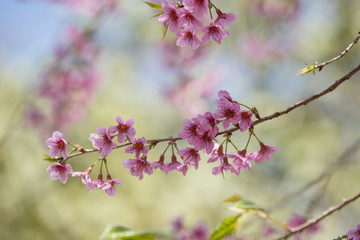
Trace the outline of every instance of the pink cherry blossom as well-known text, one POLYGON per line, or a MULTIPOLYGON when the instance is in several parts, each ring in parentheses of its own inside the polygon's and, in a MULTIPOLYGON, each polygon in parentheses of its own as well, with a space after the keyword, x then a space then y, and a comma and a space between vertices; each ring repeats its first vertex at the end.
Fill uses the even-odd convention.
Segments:
POLYGON ((81 177, 82 181, 83 184, 88 185, 89 182, 92 182, 90 177, 89 174, 91 173, 92 169, 90 166, 89 168, 87 168, 85 172, 73 172, 72 175, 74 177, 81 177))
POLYGON ((259 163, 264 160, 269 161, 271 157, 273 152, 275 152, 279 151, 279 148, 266 145, 265 145, 261 142, 260 141, 260 145, 261 149, 260 150, 256 152, 250 153, 251 158, 253 158, 256 163, 259 163))
POLYGON ((180 164, 177 168, 178 171, 183 173, 184 177, 186 174, 188 169, 188 165, 184 163, 182 164, 180 164))
POLYGON ((198 118, 199 119, 201 123, 207 123, 211 128, 210 132, 209 130, 211 136, 216 136, 218 134, 219 130, 219 127, 218 129, 217 125, 219 122, 213 115, 211 112, 207 112, 203 115, 199 115, 198 118))
POLYGON ((166 157, 162 154, 157 162, 152 162, 150 163, 152 168, 155 169, 160 168, 162 170, 166 173, 168 172, 166 164, 164 162, 165 158, 166 157))
POLYGON ((138 158, 139 158, 141 153, 145 155, 147 154, 149 150, 149 146, 145 144, 147 143, 147 141, 143 136, 142 138, 134 139, 132 141, 132 145, 128 146, 125 150, 126 153, 130 153, 130 154, 135 152, 135 157, 138 158))
POLYGON ((89 139, 91 142, 92 140, 93 147, 99 150, 99 154, 101 158, 104 158, 113 151, 111 150, 116 147, 116 142, 115 144, 112 140, 113 136, 110 136, 110 134, 108 130, 106 128, 102 127, 98 127, 97 130, 99 136, 96 134, 90 134, 89 139))
POLYGON ((182 167, 180 170, 177 168, 181 166, 181 163, 177 161, 176 155, 172 155, 171 158, 171 162, 169 163, 164 164, 166 165, 166 169, 165 174, 166 174, 171 171, 176 170, 182 171, 185 176, 184 171, 184 170, 182 167))
POLYGON ((349 230, 347 233, 347 236, 348 238, 352 238, 354 240, 360 240, 360 224, 358 224, 356 229, 349 230))
POLYGON ((177 8, 175 4, 169 4, 168 2, 164 1, 161 4, 164 11, 164 14, 160 15, 158 19, 158 22, 163 24, 164 26, 168 26, 170 31, 175 32, 177 31, 179 26, 179 22, 180 16, 185 10, 181 8, 177 8))
POLYGON ((127 139, 128 138, 131 140, 135 137, 136 133, 135 129, 133 127, 135 121, 134 119, 130 119, 125 122, 119 115, 118 117, 117 115, 116 120, 118 124, 117 126, 113 126, 109 127, 109 133, 111 134, 115 134, 113 133, 118 132, 117 138, 118 136, 118 142, 121 143, 125 142, 127 139))
POLYGON ((191 11, 186 11, 180 15, 179 24, 181 26, 182 26, 187 29, 192 31, 196 31, 198 28, 202 27, 202 24, 200 20, 194 16, 193 12, 191 11))
POLYGON ((198 128, 199 130, 200 123, 199 119, 195 118, 193 118, 192 121, 187 119, 185 121, 184 119, 183 126, 184 130, 183 131, 178 133, 178 136, 184 139, 187 139, 188 143, 192 145, 196 142, 199 135, 198 128))
POLYGON ((202 42, 204 42, 204 43, 210 40, 211 37, 216 43, 221 44, 222 40, 222 37, 225 36, 226 38, 230 34, 219 25, 213 22, 210 25, 203 29, 204 34, 202 38, 202 42))
POLYGON ((218 98, 219 99, 215 100, 215 104, 219 106, 220 105, 221 105, 225 102, 236 103, 231 97, 229 93, 228 92, 224 90, 220 90, 218 93, 218 98))
POLYGON ((65 164, 65 161, 60 162, 62 163, 56 163, 52 165, 47 168, 47 172, 49 172, 51 177, 51 180, 55 180, 59 179, 63 184, 65 184, 68 178, 68 174, 72 174, 72 170, 71 165, 67 164, 65 164))
POLYGON ((251 157, 248 155, 239 154, 235 153, 232 153, 228 154, 229 159, 230 158, 234 158, 233 163, 234 165, 238 167, 238 171, 242 170, 240 169, 246 170, 250 170, 251 166, 251 157))
POLYGON ((124 167, 130 170, 131 175, 134 176, 138 176, 140 181, 141 180, 143 179, 143 174, 144 172, 150 175, 154 172, 153 171, 151 167, 151 164, 147 161, 147 157, 145 156, 140 157, 142 158, 130 159, 129 159, 123 162, 124 167))
POLYGON ((46 141, 46 145, 50 148, 49 153, 50 157, 56 157, 61 154, 62 155, 63 159, 66 159, 67 158, 67 154, 66 149, 67 143, 65 139, 63 138, 63 134, 57 131, 55 131, 52 135, 52 137, 47 139, 46 141))
POLYGON ((219 103, 217 110, 214 112, 214 116, 216 119, 220 119, 225 118, 223 121, 223 125, 224 129, 227 129, 229 127, 230 123, 235 124, 239 123, 239 122, 241 118, 241 112, 240 107, 237 103, 233 103, 226 101, 222 101, 220 105, 219 103))
POLYGON ((176 32, 177 40, 176 45, 180 47, 183 47, 190 46, 194 49, 197 49, 201 44, 201 43, 198 39, 193 31, 189 30, 180 30, 176 32))
POLYGON ((216 161, 220 158, 221 159, 224 157, 223 148, 221 144, 220 146, 216 143, 214 146, 214 147, 211 153, 207 155, 211 156, 207 162, 207 163, 211 163, 216 161))
POLYGON ((210 125, 206 123, 202 124, 201 124, 199 128, 199 136, 198 136, 196 141, 194 144, 195 149, 198 150, 204 150, 206 154, 210 154, 212 151, 214 147, 214 143, 216 135, 214 135, 212 129, 210 125))
POLYGON ((103 184, 102 189, 103 190, 110 196, 113 196, 115 193, 116 192, 114 184, 118 185, 123 186, 120 179, 113 179, 112 180, 111 175, 107 175, 107 181, 103 184))
POLYGON ((185 148, 187 149, 181 149, 177 151, 177 154, 181 156, 185 164, 194 165, 196 170, 198 168, 198 164, 201 159, 199 154, 198 151, 193 148, 189 147, 185 148))
POLYGON ((236 19, 236 18, 235 14, 231 13, 223 13, 218 9, 216 9, 216 12, 218 16, 215 21, 215 23, 219 25, 224 29, 228 26, 230 22, 234 22, 236 19))
POLYGON ((221 161, 219 162, 221 162, 220 166, 213 168, 212 172, 214 175, 218 175, 220 172, 224 178, 224 171, 229 170, 234 173, 238 175, 239 173, 237 169, 235 167, 228 163, 228 159, 227 156, 224 156, 224 157, 220 159, 221 161))
POLYGON ((208 11, 208 0, 183 0, 183 5, 184 3, 185 8, 193 11, 194 15, 198 16, 202 16, 206 14, 208 11))
MULTIPOLYGON (((71 175, 74 177, 81 177, 82 181, 82 183, 88 186, 87 191, 89 192, 93 189, 98 187, 98 181, 92 181, 92 180, 89 175, 92 170, 92 168, 90 167, 84 172, 75 172, 71 175)), ((102 180, 102 177, 101 178, 102 180)))
POLYGON ((88 189, 88 193, 89 192, 95 188, 100 188, 101 190, 105 183, 103 180, 103 175, 101 174, 99 174, 97 180, 95 181, 89 182, 87 183, 88 187, 87 191, 88 189))
POLYGON ((240 113, 240 117, 239 128, 241 132, 243 132, 250 128, 253 124, 253 121, 251 120, 252 114, 251 112, 246 110, 242 110, 240 113))

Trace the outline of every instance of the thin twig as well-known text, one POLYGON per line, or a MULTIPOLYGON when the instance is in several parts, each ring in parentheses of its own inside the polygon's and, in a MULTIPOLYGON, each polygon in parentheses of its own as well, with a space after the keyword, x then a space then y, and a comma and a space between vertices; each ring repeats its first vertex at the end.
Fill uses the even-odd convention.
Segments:
MULTIPOLYGON (((333 84, 321 92, 310 97, 302 101, 296 103, 292 106, 282 111, 276 112, 268 116, 259 119, 254 122, 253 125, 254 126, 260 123, 279 117, 286 114, 299 107, 303 105, 306 105, 311 102, 321 97, 334 90, 345 81, 350 79, 356 72, 360 71, 360 65, 357 66, 357 67, 352 70, 347 74, 341 78, 339 79, 333 84)), ((227 133, 231 133, 239 129, 238 127, 235 127, 219 133, 218 135, 227 133)))
POLYGON ((323 67, 341 58, 348 52, 349 52, 352 47, 357 43, 360 38, 360 33, 359 31, 358 35, 350 45, 342 52, 337 56, 332 59, 320 64, 317 63, 319 62, 316 62, 312 65, 305 64, 308 66, 306 68, 302 69, 298 72, 298 75, 304 75, 310 72, 313 72, 315 75, 315 70, 318 69, 321 71, 323 67))
POLYGON ((352 70, 347 74, 341 78, 339 79, 333 84, 326 89, 321 92, 310 97, 304 100, 294 104, 294 105, 290 107, 285 110, 278 112, 263 118, 261 118, 254 122, 253 125, 254 126, 262 122, 266 121, 282 116, 303 105, 306 105, 311 102, 321 97, 334 90, 345 81, 350 79, 354 74, 360 70, 360 65, 357 66, 357 67, 352 70))
POLYGON ((330 176, 343 165, 351 159, 350 157, 357 152, 360 146, 360 139, 359 139, 343 152, 337 159, 334 163, 327 168, 316 178, 306 184, 302 187, 295 191, 285 196, 280 200, 268 209, 267 211, 270 212, 280 206, 283 206, 284 202, 293 197, 297 196, 309 188, 322 180, 327 177, 330 176))
POLYGON ((310 219, 303 224, 297 227, 291 229, 290 232, 285 235, 281 237, 276 239, 277 240, 284 240, 295 234, 300 232, 319 222, 325 218, 329 216, 334 212, 339 210, 348 204, 356 200, 360 197, 360 191, 359 193, 352 197, 347 199, 343 199, 341 203, 335 206, 333 206, 324 211, 323 213, 316 217, 312 219, 310 219))
POLYGON ((314 67, 314 69, 319 69, 320 72, 324 66, 329 64, 341 58, 357 43, 360 38, 360 31, 357 36, 352 43, 350 43, 348 47, 342 52, 337 56, 330 60, 320 64, 316 64, 314 67))

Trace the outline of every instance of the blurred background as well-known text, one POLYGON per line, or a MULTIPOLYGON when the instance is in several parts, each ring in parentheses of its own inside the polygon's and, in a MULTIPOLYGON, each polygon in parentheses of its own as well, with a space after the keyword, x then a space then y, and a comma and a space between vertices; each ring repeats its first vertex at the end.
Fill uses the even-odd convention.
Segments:
MULTIPOLYGON (((234 99, 249 106, 256 106, 261 116, 271 115, 323 90, 360 63, 360 49, 357 45, 343 58, 313 75, 297 76, 297 72, 308 64, 327 61, 340 53, 354 40, 360 29, 360 2, 356 0, 339 1, 279 0, 212 1, 224 12, 233 12, 238 19, 227 28, 230 34, 220 45, 210 41, 196 50, 176 48, 174 34, 169 31, 163 41, 162 27, 153 16, 157 13, 141 1, 120 0, 113 2, 101 13, 94 14, 98 9, 87 1, 3 0, 0 4, 0 234, 0 240, 21 239, 96 239, 108 224, 119 224, 136 229, 171 231, 170 223, 176 216, 184 216, 185 224, 190 226, 200 221, 206 222, 212 230, 227 216, 232 214, 220 201, 233 194, 238 194, 268 209, 276 219, 285 223, 295 212, 309 219, 359 191, 360 99, 360 74, 356 75, 333 92, 280 118, 265 122, 255 127, 256 134, 265 144, 281 148, 270 161, 254 165, 250 171, 242 171, 239 176, 225 173, 225 178, 210 174, 214 165, 206 164, 207 159, 204 155, 198 170, 190 169, 185 177, 180 172, 172 172, 166 175, 158 171, 140 181, 123 168, 122 162, 130 157, 121 150, 114 151, 108 158, 112 178, 121 178, 126 187, 117 187, 117 194, 111 198, 101 190, 89 192, 79 179, 72 178, 64 185, 59 181, 51 181, 46 169, 51 163, 41 160, 48 151, 45 142, 55 129, 64 133, 65 139, 88 148, 92 147, 88 137, 100 126, 108 127, 114 125, 117 114, 125 119, 134 118, 137 137, 160 138, 175 136, 181 131, 183 120, 215 109, 214 101, 219 90, 228 90, 234 99), (282 199, 320 176, 325 170, 332 173, 319 182, 276 205, 282 199)), ((322 221, 321 230, 305 239, 332 239, 342 235, 360 223, 360 202, 356 201, 322 221)), ((241 234, 249 239, 261 239, 262 220, 255 218, 244 224, 241 234)), ((81 156, 69 161, 75 171, 83 171, 99 157, 95 153, 81 156)), ((148 160, 157 161, 167 144, 160 144, 149 153, 148 160)), ((247 134, 234 134, 233 139, 240 148, 246 146, 247 134)), ((255 151, 259 148, 253 140, 249 151, 255 151)))

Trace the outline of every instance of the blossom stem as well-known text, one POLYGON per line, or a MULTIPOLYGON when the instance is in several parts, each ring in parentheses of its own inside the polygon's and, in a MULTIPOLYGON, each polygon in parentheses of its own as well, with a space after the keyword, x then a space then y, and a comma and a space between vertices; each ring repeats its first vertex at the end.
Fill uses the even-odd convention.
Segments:
POLYGON ((211 1, 209 0, 208 1, 208 5, 209 13, 212 21, 213 19, 213 18, 212 14, 211 9, 213 5, 211 1))
POLYGON ((104 159, 101 159, 100 172, 100 174, 102 174, 103 160, 104 159))
POLYGON ((253 131, 251 131, 249 135, 249 136, 248 140, 244 149, 246 150, 250 142, 251 138, 253 134, 253 131))
POLYGON ((165 154, 171 144, 171 142, 169 142, 167 147, 165 149, 162 155, 166 155, 165 154))
POLYGON ((103 160, 104 162, 107 174, 108 175, 109 175, 109 171, 107 165, 107 160, 104 158, 103 160))
POLYGON ((99 162, 99 159, 98 159, 89 167, 92 168, 99 162))
POLYGON ((172 155, 176 155, 174 153, 174 145, 170 142, 169 144, 171 145, 172 153, 172 155))
MULTIPOLYGON (((69 153, 69 155, 75 152, 77 149, 75 146, 69 153)), ((70 144, 74 146, 74 145, 70 143, 70 144)), ((65 162, 67 160, 66 158, 65 162)))
POLYGON ((225 156, 227 153, 227 148, 229 140, 230 139, 226 139, 225 152, 225 156))
POLYGON ((254 137, 255 135, 255 138, 258 140, 259 144, 262 142, 256 135, 253 131, 252 129, 251 133, 254 137))
POLYGON ((236 150, 237 152, 238 150, 238 149, 233 142, 229 139, 229 141, 236 150))
POLYGON ((253 109, 248 106, 244 104, 240 103, 238 103, 239 105, 249 109, 249 110, 253 109))

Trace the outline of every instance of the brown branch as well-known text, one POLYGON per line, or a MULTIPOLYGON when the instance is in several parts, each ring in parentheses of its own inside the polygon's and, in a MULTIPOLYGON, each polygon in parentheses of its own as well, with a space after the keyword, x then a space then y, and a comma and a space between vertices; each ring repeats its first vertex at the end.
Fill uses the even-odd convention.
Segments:
POLYGON ((303 105, 306 105, 311 102, 321 97, 334 90, 345 81, 350 79, 354 74, 360 70, 360 65, 357 66, 357 67, 352 70, 347 74, 341 78, 339 79, 333 84, 326 89, 321 92, 310 97, 302 101, 296 103, 292 106, 288 108, 285 110, 278 112, 276 112, 273 114, 263 118, 261 118, 254 122, 253 125, 254 126, 265 121, 266 121, 282 116, 303 105))
POLYGON ((351 44, 350 42, 350 44, 344 51, 340 53, 341 54, 337 56, 330 60, 320 64, 315 64, 314 69, 319 69, 320 72, 324 66, 329 64, 341 58, 357 43, 360 38, 360 31, 357 36, 351 44))
MULTIPOLYGON (((254 122, 253 125, 254 126, 263 122, 279 117, 288 113, 299 107, 307 104, 321 97, 334 90, 345 81, 350 79, 356 72, 360 71, 360 64, 356 67, 347 74, 338 80, 333 84, 323 91, 295 104, 292 106, 282 111, 274 113, 268 116, 259 119, 254 122)), ((152 145, 156 145, 157 143, 170 141, 175 142, 183 139, 179 137, 167 137, 169 138, 155 139, 151 139, 147 141, 152 145)), ((89 153, 98 151, 100 150, 94 149, 83 149, 78 153, 72 154, 68 156, 68 159, 85 153, 89 153)), ((218 133, 217 136, 224 134, 232 133, 240 128, 236 127, 229 129, 218 133)), ((120 145, 114 148, 119 148, 130 145, 131 143, 120 145)), ((53 160, 62 160, 62 157, 58 157, 53 160)))
POLYGON ((360 197, 360 191, 359 193, 352 197, 347 199, 343 199, 341 203, 335 206, 333 206, 324 211, 323 213, 316 217, 312 219, 309 219, 308 221, 301 225, 297 227, 291 229, 290 232, 285 235, 281 237, 276 239, 277 240, 284 240, 295 234, 300 232, 319 222, 325 218, 329 216, 336 211, 340 210, 342 208, 348 204, 356 200, 360 197))

